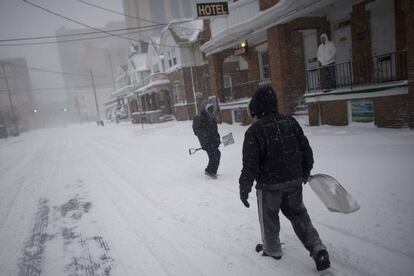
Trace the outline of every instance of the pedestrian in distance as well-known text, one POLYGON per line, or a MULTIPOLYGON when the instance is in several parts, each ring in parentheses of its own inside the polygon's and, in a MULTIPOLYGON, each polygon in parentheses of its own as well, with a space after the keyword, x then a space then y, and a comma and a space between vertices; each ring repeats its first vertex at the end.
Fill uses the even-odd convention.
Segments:
POLYGON ((219 166, 221 154, 220 150, 218 149, 221 142, 220 140, 220 136, 218 132, 217 123, 215 116, 215 106, 210 103, 206 103, 201 106, 201 110, 200 114, 195 116, 193 120, 193 125, 192 125, 194 133, 198 138, 202 149, 207 152, 209 160, 208 165, 205 170, 205 174, 216 179, 217 175, 217 171, 219 166))
POLYGON ((279 219, 279 209, 289 219, 296 234, 315 262, 318 270, 324 270, 330 267, 329 255, 316 230, 313 226, 302 199, 302 185, 307 183, 314 163, 312 150, 306 137, 297 121, 292 117, 279 113, 277 107, 277 97, 272 87, 264 87, 256 91, 249 104, 249 109, 251 116, 257 119, 246 131, 243 146, 243 168, 239 180, 240 198, 245 207, 249 208, 248 196, 256 180, 257 201, 262 240, 263 244, 255 251, 263 250, 263 255, 280 259, 282 255, 281 243, 279 237, 280 228, 279 219))

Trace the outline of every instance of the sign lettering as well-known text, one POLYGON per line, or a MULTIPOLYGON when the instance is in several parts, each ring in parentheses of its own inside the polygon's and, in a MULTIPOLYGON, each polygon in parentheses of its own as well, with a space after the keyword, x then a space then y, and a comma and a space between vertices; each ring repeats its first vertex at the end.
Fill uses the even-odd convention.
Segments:
POLYGON ((228 4, 227 2, 214 2, 212 3, 197 3, 197 11, 198 17, 207 17, 216 16, 229 15, 228 4))

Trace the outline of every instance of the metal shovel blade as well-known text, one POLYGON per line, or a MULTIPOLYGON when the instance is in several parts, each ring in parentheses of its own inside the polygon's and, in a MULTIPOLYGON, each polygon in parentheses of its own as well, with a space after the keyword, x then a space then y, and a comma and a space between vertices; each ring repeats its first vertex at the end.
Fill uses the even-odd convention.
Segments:
POLYGON ((231 131, 230 133, 222 137, 222 140, 223 146, 227 146, 233 144, 234 144, 234 139, 231 131))
POLYGON ((327 207, 329 211, 334 212, 344 213, 345 214, 354 212, 360 209, 360 205, 358 203, 345 189, 336 179, 328 175, 322 174, 317 174, 310 177, 309 184, 313 190, 323 203, 327 207))

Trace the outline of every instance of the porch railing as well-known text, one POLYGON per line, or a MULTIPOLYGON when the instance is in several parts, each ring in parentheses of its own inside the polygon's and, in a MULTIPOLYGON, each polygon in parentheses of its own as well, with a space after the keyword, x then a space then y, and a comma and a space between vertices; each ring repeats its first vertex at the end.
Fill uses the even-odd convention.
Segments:
POLYGON ((407 51, 402 51, 380 55, 374 56, 370 58, 351 61, 323 67, 307 70, 306 76, 307 86, 307 92, 311 92, 329 90, 340 88, 371 85, 384 83, 392 81, 407 80, 407 51))
POLYGON ((225 88, 224 89, 224 100, 225 102, 229 102, 245 98, 251 98, 253 95, 258 89, 260 87, 271 85, 271 80, 269 79, 264 79, 260 80, 252 81, 225 88))

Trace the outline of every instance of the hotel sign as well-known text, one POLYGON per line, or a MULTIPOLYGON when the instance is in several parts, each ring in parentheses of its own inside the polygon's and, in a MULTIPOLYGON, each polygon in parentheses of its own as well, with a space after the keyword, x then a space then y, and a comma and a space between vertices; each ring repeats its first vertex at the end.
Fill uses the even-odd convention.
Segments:
POLYGON ((197 3, 197 13, 198 17, 206 17, 229 15, 228 3, 226 2, 211 2, 207 3, 197 3))

